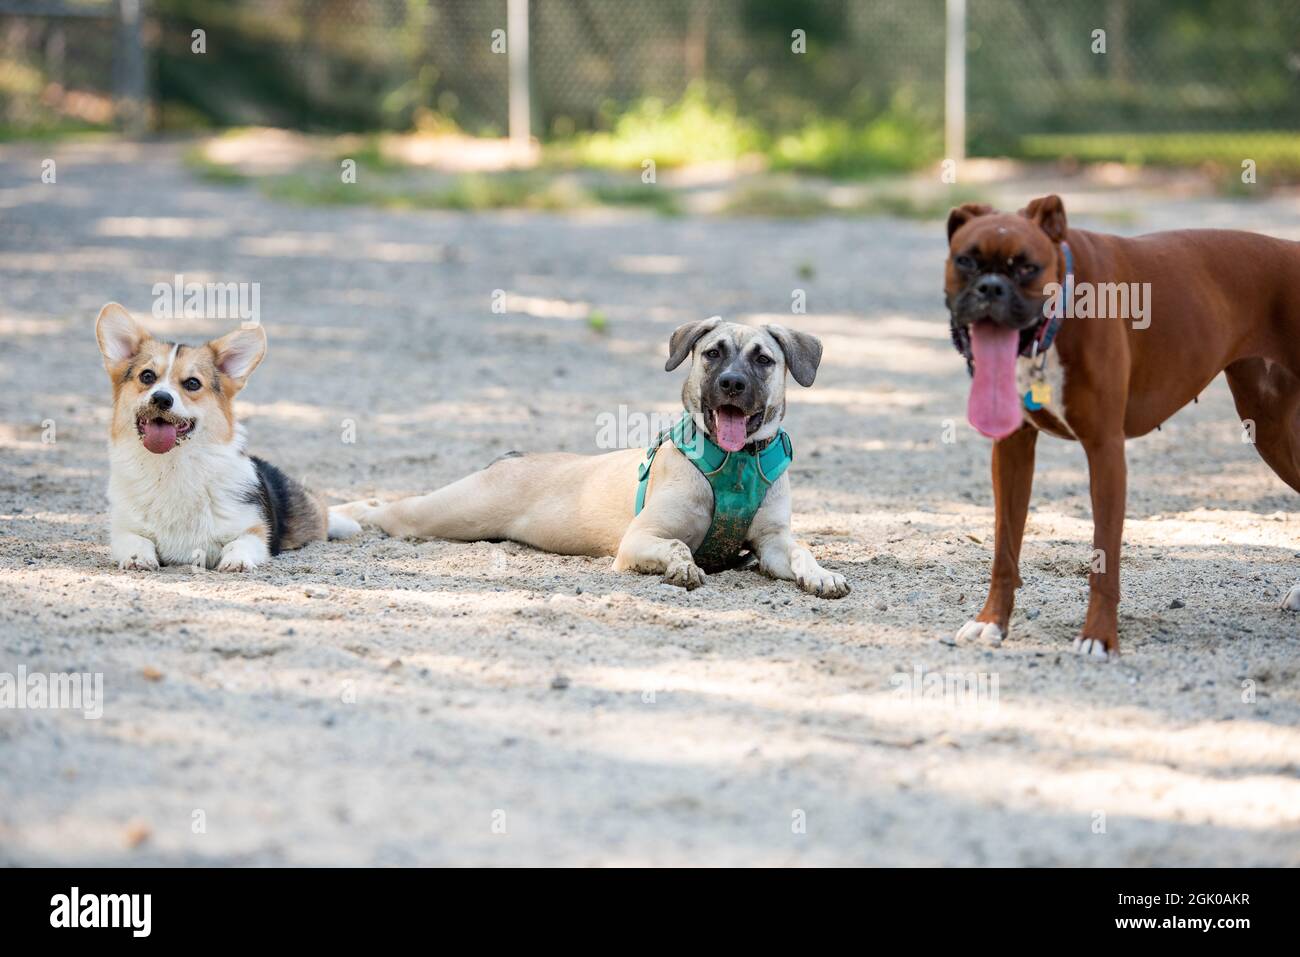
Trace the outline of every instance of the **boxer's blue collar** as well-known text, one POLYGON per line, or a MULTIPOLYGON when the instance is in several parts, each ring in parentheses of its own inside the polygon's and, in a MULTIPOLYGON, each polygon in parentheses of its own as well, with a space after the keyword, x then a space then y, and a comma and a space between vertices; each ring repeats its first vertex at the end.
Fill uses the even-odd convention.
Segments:
POLYGON ((1029 344, 1020 354, 1032 358, 1046 352, 1051 346, 1066 315, 1068 302, 1072 299, 1074 283, 1074 264, 1071 250, 1067 242, 1062 240, 1060 244, 1065 263, 1065 276, 1060 292, 1036 331, 1029 344))

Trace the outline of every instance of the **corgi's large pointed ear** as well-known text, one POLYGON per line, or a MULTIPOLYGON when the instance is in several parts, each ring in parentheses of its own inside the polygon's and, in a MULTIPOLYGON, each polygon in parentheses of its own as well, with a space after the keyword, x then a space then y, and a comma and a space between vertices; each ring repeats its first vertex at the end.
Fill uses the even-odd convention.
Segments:
POLYGON ((267 349, 267 339, 263 328, 259 325, 249 328, 241 328, 208 343, 214 354, 217 369, 233 381, 237 389, 243 387, 248 378, 264 357, 267 349))
POLYGON ((681 364, 693 348, 698 339, 708 332, 717 327, 722 321, 720 316, 714 316, 707 319, 689 322, 680 326, 675 330, 670 338, 670 355, 665 365, 665 371, 671 371, 681 364))
POLYGON ((124 307, 115 302, 109 302, 100 309, 96 322, 96 334, 100 350, 108 367, 117 365, 137 355, 145 341, 151 336, 130 314, 124 307))

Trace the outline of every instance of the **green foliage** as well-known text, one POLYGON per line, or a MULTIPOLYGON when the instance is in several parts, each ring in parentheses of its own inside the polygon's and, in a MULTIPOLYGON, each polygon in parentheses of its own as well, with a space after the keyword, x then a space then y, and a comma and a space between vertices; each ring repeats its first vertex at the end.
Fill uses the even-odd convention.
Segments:
MULTIPOLYGON (((646 97, 613 119, 611 130, 579 134, 550 148, 548 159, 559 164, 616 169, 641 169, 644 161, 651 160, 660 168, 672 168, 694 163, 734 159, 761 150, 764 138, 757 127, 737 115, 734 105, 726 100, 712 100, 703 86, 691 87, 677 103, 667 104, 655 97, 646 97)), ((614 113, 611 106, 605 114, 614 113)))
POLYGON ((310 171, 265 178, 259 184, 264 194, 274 199, 301 205, 369 205, 389 209, 446 209, 473 212, 506 209, 565 211, 602 206, 641 206, 669 216, 679 212, 676 198, 670 192, 650 186, 616 185, 584 186, 575 176, 558 176, 537 172, 512 172, 458 175, 447 181, 414 174, 400 176, 366 177, 355 183, 343 183, 336 172, 310 171))
POLYGON ((1283 131, 1200 133, 1189 132, 1167 133, 1049 134, 1025 136, 1020 141, 1019 155, 1029 159, 1072 159, 1084 162, 1114 161, 1137 165, 1202 167, 1213 166, 1227 172, 1240 172, 1243 159, 1255 159, 1259 177, 1276 176, 1293 179, 1300 175, 1300 135, 1283 131))
POLYGON ((207 155, 202 145, 189 148, 183 155, 183 161, 187 168, 201 179, 207 182, 225 185, 235 185, 247 182, 249 178, 232 167, 212 160, 207 155))
POLYGON ((857 122, 835 118, 814 118, 797 131, 779 137, 769 151, 773 169, 813 173, 841 178, 911 170, 930 164, 942 154, 942 136, 935 125, 922 122, 916 113, 897 108, 892 108, 867 121, 857 122))

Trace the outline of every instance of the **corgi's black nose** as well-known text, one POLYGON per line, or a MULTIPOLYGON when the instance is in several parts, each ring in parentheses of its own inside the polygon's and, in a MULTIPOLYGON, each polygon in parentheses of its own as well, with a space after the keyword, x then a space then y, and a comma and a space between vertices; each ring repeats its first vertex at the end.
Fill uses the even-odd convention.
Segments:
POLYGON ((169 392, 159 391, 153 394, 151 398, 152 404, 162 410, 169 410, 173 404, 173 397, 169 392))

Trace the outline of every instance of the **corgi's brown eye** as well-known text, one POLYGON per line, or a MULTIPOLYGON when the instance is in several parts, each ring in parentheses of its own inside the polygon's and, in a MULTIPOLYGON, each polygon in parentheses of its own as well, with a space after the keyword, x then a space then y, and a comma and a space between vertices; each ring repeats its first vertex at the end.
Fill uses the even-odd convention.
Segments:
POLYGON ((196 378, 191 377, 184 380, 182 384, 185 389, 192 392, 197 391, 201 388, 201 382, 196 378))
POLYGON ((156 381, 157 375, 151 370, 145 370, 140 373, 140 382, 145 385, 151 385, 156 381))

